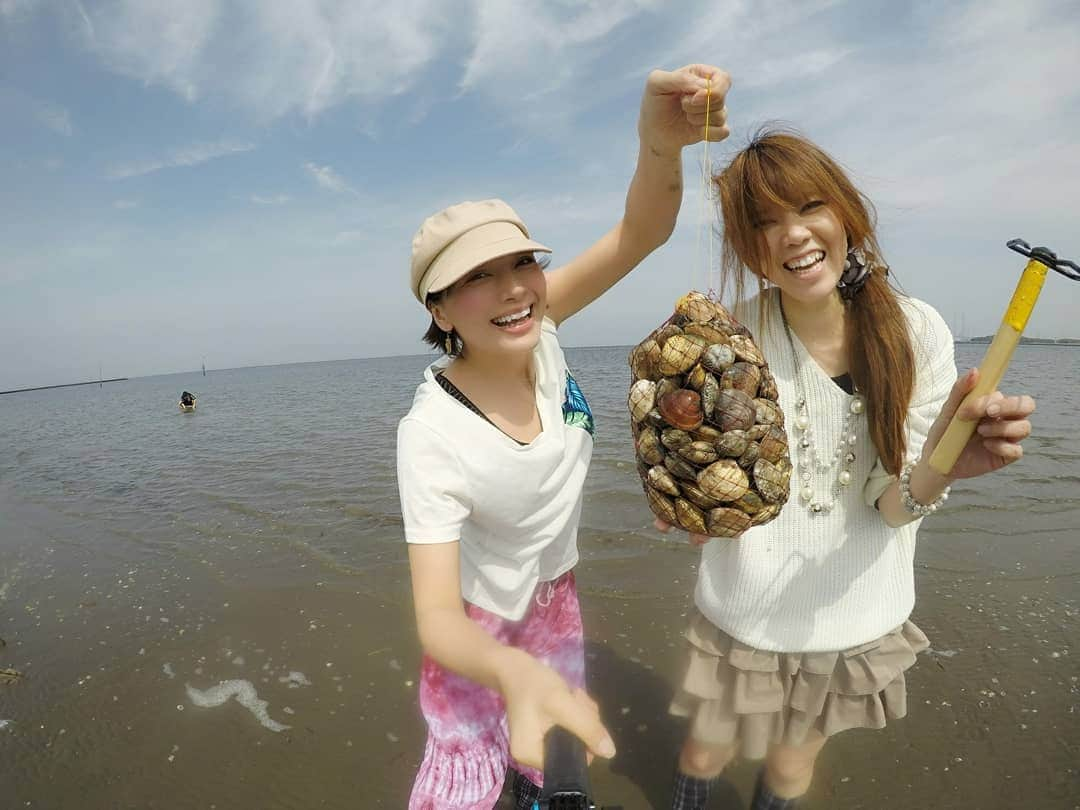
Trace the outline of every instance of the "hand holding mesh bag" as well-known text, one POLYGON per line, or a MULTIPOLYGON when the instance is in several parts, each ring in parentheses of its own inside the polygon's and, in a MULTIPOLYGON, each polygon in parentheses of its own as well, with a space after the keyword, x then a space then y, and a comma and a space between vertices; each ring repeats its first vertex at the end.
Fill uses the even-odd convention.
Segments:
POLYGON ((679 300, 672 316, 632 350, 629 359, 633 379, 628 400, 638 468, 650 508, 657 517, 688 532, 728 538, 775 518, 788 498, 792 467, 776 383, 750 333, 722 306, 694 290, 679 300))

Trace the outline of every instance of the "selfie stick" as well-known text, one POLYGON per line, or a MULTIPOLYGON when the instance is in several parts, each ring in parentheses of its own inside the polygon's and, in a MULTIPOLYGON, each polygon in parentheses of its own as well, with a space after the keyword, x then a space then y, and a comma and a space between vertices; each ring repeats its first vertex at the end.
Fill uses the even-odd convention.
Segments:
MULTIPOLYGON (((1009 248, 1029 258, 1001 324, 979 368, 979 379, 974 389, 967 394, 960 406, 997 389, 1041 291, 1048 270, 1052 269, 1073 280, 1080 280, 1080 269, 1075 262, 1062 259, 1046 247, 1030 247, 1023 239, 1013 239, 1006 243, 1009 248)), ((976 428, 978 422, 954 416, 929 460, 930 467, 943 476, 949 474, 976 428)))

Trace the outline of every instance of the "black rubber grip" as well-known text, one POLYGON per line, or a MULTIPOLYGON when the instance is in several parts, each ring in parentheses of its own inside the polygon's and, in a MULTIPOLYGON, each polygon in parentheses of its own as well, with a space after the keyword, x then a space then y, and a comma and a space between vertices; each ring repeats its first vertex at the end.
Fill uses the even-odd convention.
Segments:
MULTIPOLYGON (((586 753, 585 747, 579 738, 561 727, 555 726, 546 734, 544 750, 544 782, 541 794, 541 807, 547 806, 542 803, 554 797, 569 800, 576 796, 580 797, 580 808, 589 808, 588 794, 589 790, 586 753)), ((571 807, 564 801, 559 801, 558 806, 571 807)))

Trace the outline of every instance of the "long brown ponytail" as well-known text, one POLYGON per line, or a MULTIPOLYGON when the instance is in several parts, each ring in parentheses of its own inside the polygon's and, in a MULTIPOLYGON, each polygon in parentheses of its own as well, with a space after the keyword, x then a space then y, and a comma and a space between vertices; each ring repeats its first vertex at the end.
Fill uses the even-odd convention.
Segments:
POLYGON ((867 417, 873 442, 887 471, 899 475, 906 449, 905 421, 914 386, 914 355, 906 321, 875 236, 876 214, 872 204, 852 183, 842 168, 826 153, 801 135, 777 130, 761 130, 714 179, 718 191, 723 222, 722 290, 734 289, 736 301, 743 298, 747 279, 753 277, 763 290, 767 250, 756 227, 759 211, 768 204, 797 207, 814 196, 824 199, 843 224, 851 246, 861 248, 872 271, 866 285, 846 303, 845 329, 852 380, 867 399, 867 417))

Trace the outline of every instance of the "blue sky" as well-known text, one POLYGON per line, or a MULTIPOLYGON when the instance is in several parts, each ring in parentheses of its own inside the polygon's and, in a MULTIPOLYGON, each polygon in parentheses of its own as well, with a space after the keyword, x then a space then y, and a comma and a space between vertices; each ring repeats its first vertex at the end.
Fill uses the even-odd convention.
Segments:
MULTIPOLYGON (((536 238, 555 248, 555 265, 585 248, 618 219, 636 155, 636 107, 647 71, 699 61, 721 65, 734 77, 728 104, 734 136, 708 153, 718 161, 766 120, 791 123, 834 153, 877 204, 885 254, 907 292, 932 302, 953 326, 972 334, 994 332, 1024 261, 1003 244, 1016 235, 1080 260, 1080 5, 1073 0, 950 2, 728 2, 401 0, 396 3, 226 0, 0 0, 0 385, 0 389, 94 379, 100 362, 105 376, 133 376, 208 368, 417 353, 428 320, 407 289, 411 235, 425 215, 458 200, 502 196, 520 211, 536 238)), ((686 153, 686 193, 677 233, 625 282, 562 328, 566 345, 634 343, 653 327, 686 288, 708 284, 704 235, 716 216, 703 206, 699 147, 686 153)), ((1080 337, 1080 287, 1052 274, 1027 334, 1080 337)))

